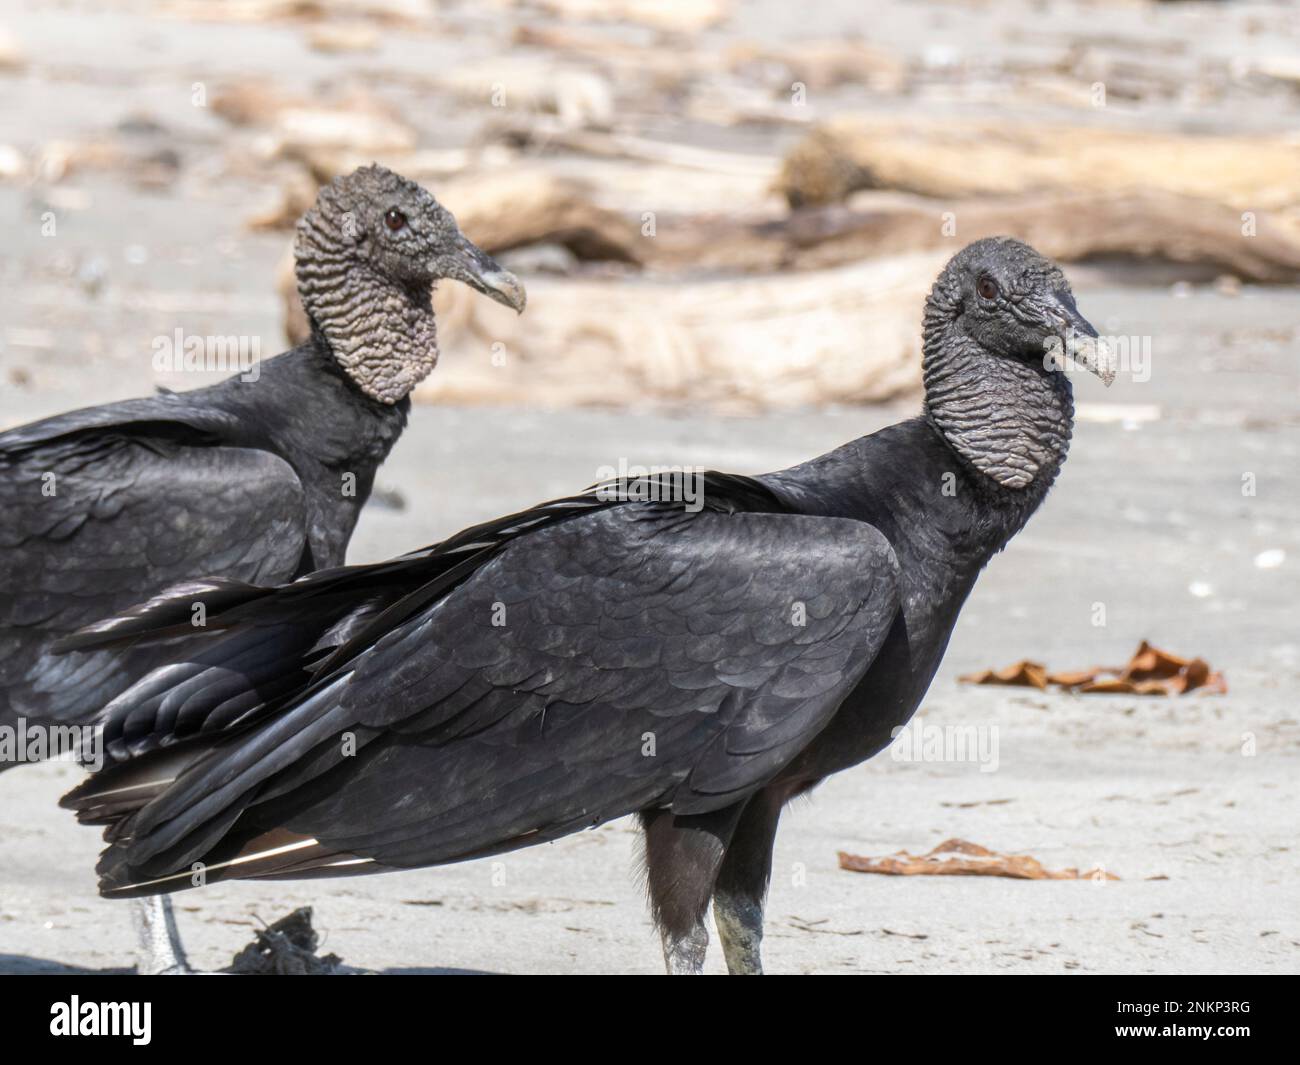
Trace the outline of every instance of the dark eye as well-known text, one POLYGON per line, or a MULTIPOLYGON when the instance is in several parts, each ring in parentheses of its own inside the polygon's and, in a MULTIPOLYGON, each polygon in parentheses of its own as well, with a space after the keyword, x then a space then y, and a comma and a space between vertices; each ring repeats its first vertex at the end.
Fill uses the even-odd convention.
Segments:
POLYGON ((407 223, 407 219, 403 212, 395 208, 391 208, 385 213, 384 220, 386 225, 390 231, 396 232, 402 229, 407 223))
POLYGON ((1000 292, 997 283, 991 278, 986 276, 979 279, 977 286, 977 291, 980 297, 985 300, 995 300, 1000 292))

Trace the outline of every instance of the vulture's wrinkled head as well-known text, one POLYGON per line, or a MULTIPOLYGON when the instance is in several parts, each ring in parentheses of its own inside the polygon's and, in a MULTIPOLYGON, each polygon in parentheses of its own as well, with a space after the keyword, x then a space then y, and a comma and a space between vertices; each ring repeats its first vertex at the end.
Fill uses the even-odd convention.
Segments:
POLYGON ((958 252, 943 269, 926 303, 923 345, 927 416, 953 449, 973 467, 1007 489, 1050 486, 1068 450, 1073 418, 1072 386, 1065 372, 1073 362, 1110 384, 1114 377, 1109 356, 1090 323, 1080 314, 1066 278, 1058 266, 1021 241, 1000 237, 978 240, 958 252))
POLYGON ((431 304, 432 285, 443 278, 459 281, 520 313, 527 297, 520 282, 462 234, 453 216, 418 184, 375 164, 339 177, 321 190, 315 205, 299 223, 295 248, 297 287, 317 342, 323 341, 344 371, 365 394, 385 404, 400 403, 435 367, 438 357, 436 326, 431 304))
POLYGON ((452 214, 421 186, 376 164, 337 178, 320 191, 315 207, 299 222, 296 255, 300 274, 330 265, 320 260, 343 257, 400 286, 421 288, 443 278, 460 281, 520 313, 525 307, 525 291, 520 282, 462 234, 452 214))
POLYGON ((1058 265, 1022 242, 1008 237, 994 237, 972 242, 950 260, 935 287, 950 308, 954 327, 991 353, 1021 359, 1046 360, 1046 370, 1065 370, 1064 353, 1109 385, 1115 376, 1102 347, 1095 342, 1099 334, 1079 312, 1068 281, 1058 265))

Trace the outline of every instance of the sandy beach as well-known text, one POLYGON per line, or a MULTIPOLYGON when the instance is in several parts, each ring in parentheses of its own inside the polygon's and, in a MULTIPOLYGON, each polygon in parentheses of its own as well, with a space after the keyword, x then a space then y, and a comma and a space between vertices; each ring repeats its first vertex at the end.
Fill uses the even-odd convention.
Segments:
MULTIPOLYGON (((1040 512, 982 576, 919 715, 929 727, 973 727, 996 748, 996 763, 897 760, 888 753, 828 781, 782 820, 767 918, 766 965, 774 973, 1300 973, 1300 696, 1300 288, 1222 280, 1190 267, 1090 262, 1065 265, 1083 312, 1105 332, 1149 340, 1147 379, 1122 374, 1112 389, 1076 377, 1077 426, 1066 469, 1040 512), (1060 670, 1122 664, 1142 639, 1223 672, 1228 693, 1159 698, 961 685, 957 676, 1027 658, 1060 670), (1050 869, 1100 867, 1119 879, 1063 880, 865 875, 839 869, 836 854, 919 854, 952 837, 1037 859, 1050 869)), ((156 117, 184 163, 165 189, 145 187, 123 170, 85 166, 64 181, 0 180, 0 216, 9 221, 0 262, 0 429, 78 406, 207 382, 205 375, 156 373, 148 341, 173 329, 259 336, 266 356, 283 348, 283 309, 273 283, 287 234, 246 229, 246 217, 275 198, 274 171, 230 162, 212 116, 166 102, 196 71, 306 86, 336 70, 381 67, 424 140, 452 147, 469 137, 455 116, 439 122, 401 77, 432 62, 492 54, 502 32, 457 4, 444 13, 458 33, 426 40, 383 39, 382 52, 338 57, 303 49, 281 68, 282 50, 300 39, 293 24, 213 25, 200 35, 181 17, 153 20, 137 5, 95 15, 0 3, 0 20, 30 56, 25 72, 4 77, 0 145, 92 138, 143 112, 156 117), (42 209, 59 213, 58 238, 41 235, 42 209), (101 48, 105 33, 123 42, 111 58, 101 48)), ((385 973, 657 973, 663 964, 640 884, 635 826, 625 820, 501 858, 408 873, 308 884, 229 883, 175 897, 182 933, 198 968, 222 969, 261 925, 310 904, 323 947, 355 970, 385 973)), ((738 415, 639 400, 610 408, 418 403, 351 544, 351 561, 381 560, 490 517, 587 486, 602 466, 683 462, 749 474, 782 468, 919 411, 919 398, 738 415)), ((81 777, 78 767, 56 762, 0 774, 0 973, 129 969, 134 945, 124 905, 97 898, 93 870, 100 839, 55 803, 81 777)), ((886 5, 897 16, 875 44, 908 55, 949 47, 976 23, 967 5, 886 5)), ((1163 15, 1157 31, 1210 63, 1267 50, 1236 14, 1163 15)), ((1278 95, 1265 115, 1234 99, 1196 111, 1201 127, 1293 128, 1300 96, 1278 95)), ((733 130, 732 145, 780 153, 799 131, 733 130)), ((747 23, 769 41, 790 31, 788 9, 763 2, 747 23)), ((1194 124, 1176 99, 1154 100, 1147 113, 1157 128, 1194 124)), ((824 39, 845 26, 851 5, 834 5, 801 32, 824 39)), ((1117 5, 1115 34, 1142 34, 1151 5, 1117 5)), ((1060 4, 1067 27, 1097 18, 1087 5, 1060 4)), ((1025 62, 1048 44, 1027 31, 1014 41, 1025 62)), ((1008 22, 1035 5, 1008 5, 996 15, 1005 42, 1008 22)), ((715 947, 707 971, 725 971, 715 947)))

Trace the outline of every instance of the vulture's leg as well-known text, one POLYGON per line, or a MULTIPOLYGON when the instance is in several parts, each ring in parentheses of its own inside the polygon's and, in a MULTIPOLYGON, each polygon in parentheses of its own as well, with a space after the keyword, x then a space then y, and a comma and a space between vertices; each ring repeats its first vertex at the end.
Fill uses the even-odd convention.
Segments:
POLYGON ((182 975, 191 973, 178 933, 173 908, 168 896, 152 896, 141 899, 130 899, 132 920, 138 938, 137 973, 144 975, 182 975))
POLYGON ((642 813, 641 818, 645 834, 645 863, 649 898, 653 917, 662 939, 667 970, 670 975, 702 973, 708 938, 704 919, 726 845, 742 808, 738 805, 705 815, 677 816, 666 810, 655 810, 642 813))
POLYGON ((776 830, 782 806, 781 797, 768 790, 754 795, 748 802, 727 848, 717 879, 713 901, 714 915, 729 974, 734 975, 762 975, 760 950, 763 931, 764 905, 769 883, 776 830))

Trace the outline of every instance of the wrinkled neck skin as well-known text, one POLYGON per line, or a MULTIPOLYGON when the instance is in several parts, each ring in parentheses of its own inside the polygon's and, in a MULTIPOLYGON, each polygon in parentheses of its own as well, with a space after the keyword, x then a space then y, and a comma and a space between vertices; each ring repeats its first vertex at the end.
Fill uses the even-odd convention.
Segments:
POLYGON ((434 369, 438 356, 435 319, 431 304, 432 286, 407 286, 382 277, 318 228, 299 237, 297 275, 299 295, 316 334, 324 339, 341 368, 364 393, 385 404, 396 404, 434 369))
POLYGON ((957 327, 954 313, 940 305, 927 309, 925 325, 924 372, 927 417, 955 453, 978 474, 1006 493, 1042 498, 1058 474, 1068 452, 1073 420, 1072 389, 1064 374, 1045 370, 1039 363, 996 354, 984 348, 957 327))

